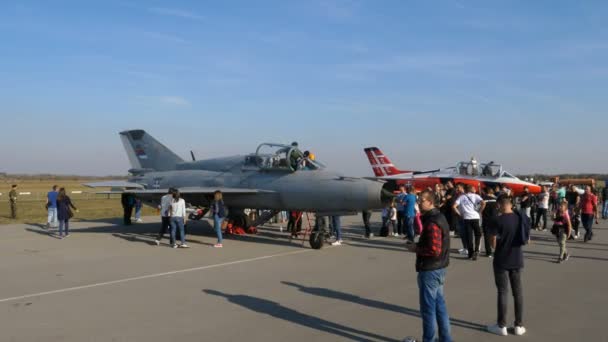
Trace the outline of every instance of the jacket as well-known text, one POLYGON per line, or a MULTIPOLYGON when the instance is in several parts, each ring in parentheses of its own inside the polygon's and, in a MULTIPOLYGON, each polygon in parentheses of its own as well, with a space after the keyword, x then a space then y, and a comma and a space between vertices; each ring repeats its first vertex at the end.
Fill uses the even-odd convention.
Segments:
POLYGON ((446 268, 449 264, 450 239, 449 230, 449 225, 444 215, 436 207, 422 216, 423 229, 421 233, 420 239, 417 245, 416 270, 418 272, 431 271, 446 268))

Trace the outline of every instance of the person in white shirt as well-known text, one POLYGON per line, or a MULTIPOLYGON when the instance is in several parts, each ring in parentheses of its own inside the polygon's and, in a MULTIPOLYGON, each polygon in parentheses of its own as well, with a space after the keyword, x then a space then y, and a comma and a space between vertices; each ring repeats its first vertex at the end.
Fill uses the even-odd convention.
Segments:
POLYGON ((538 196, 538 207, 537 211, 536 220, 534 227, 538 230, 544 231, 547 227, 547 216, 549 205, 550 194, 547 187, 543 185, 542 191, 538 196), (543 229, 540 228, 540 223, 541 217, 543 220, 543 229))
MULTIPOLYGON (((161 203, 159 207, 161 218, 161 227, 158 235, 155 241, 156 245, 160 245, 160 242, 166 233, 170 230, 171 226, 170 219, 171 215, 170 214, 170 209, 173 198, 173 193, 175 189, 171 188, 166 195, 161 198, 161 203)), ((172 246, 175 245, 175 240, 171 238, 170 243, 172 246)))
POLYGON ((480 244, 482 234, 480 226, 480 212, 482 212, 485 206, 485 203, 479 195, 475 193, 475 187, 472 185, 467 185, 466 193, 461 195, 455 202, 453 206, 454 212, 464 220, 464 229, 467 233, 468 241, 468 256, 470 260, 477 260, 480 244), (473 233, 475 237, 475 243, 473 246, 473 233))
POLYGON ((177 228, 179 227, 180 232, 181 244, 178 246, 181 248, 186 248, 190 247, 185 243, 185 225, 187 221, 186 211, 186 207, 184 199, 182 199, 178 190, 173 193, 172 201, 170 207, 170 215, 171 233, 172 247, 177 249, 178 245, 175 242, 175 237, 177 228))

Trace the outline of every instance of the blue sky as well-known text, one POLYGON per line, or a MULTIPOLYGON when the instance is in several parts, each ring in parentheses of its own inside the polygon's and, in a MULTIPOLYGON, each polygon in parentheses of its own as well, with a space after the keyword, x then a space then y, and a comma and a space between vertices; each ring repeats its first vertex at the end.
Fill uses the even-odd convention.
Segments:
POLYGON ((123 173, 130 167, 116 132, 126 129, 143 128, 185 157, 192 148, 200 158, 253 152, 260 141, 301 142, 332 168, 351 175, 372 175, 361 148, 377 144, 402 168, 426 169, 447 166, 475 155, 479 160, 496 160, 515 172, 607 172, 605 157, 599 153, 606 141, 608 88, 608 1, 400 1, 330 0, 286 1, 4 1, 0 2, 0 117, 3 124, 0 139, 0 171, 37 173, 42 172, 102 175, 123 173))

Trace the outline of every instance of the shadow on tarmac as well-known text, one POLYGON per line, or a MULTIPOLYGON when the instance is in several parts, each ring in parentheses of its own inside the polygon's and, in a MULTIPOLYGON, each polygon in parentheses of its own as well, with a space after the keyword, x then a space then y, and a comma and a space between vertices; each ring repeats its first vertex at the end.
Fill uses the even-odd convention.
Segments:
MULTIPOLYGON (((417 310, 375 300, 363 298, 362 297, 347 293, 324 288, 309 287, 286 281, 282 281, 282 284, 297 288, 301 292, 317 296, 340 300, 349 302, 373 308, 390 311, 415 317, 421 317, 419 309, 417 310)), ((456 326, 463 328, 486 332, 486 326, 472 322, 457 319, 450 317, 450 324, 456 326)))
MULTIPOLYGON (((557 258, 557 253, 551 253, 537 252, 529 251, 525 250, 524 253, 525 256, 531 255, 542 256, 554 257, 557 258)), ((608 258, 591 257, 587 256, 571 255, 570 258, 573 259, 584 259, 591 260, 604 261, 608 261, 608 258)), ((567 249, 571 247, 567 245, 567 249)))
POLYGON ((357 329, 349 327, 290 309, 276 302, 264 299, 246 295, 233 295, 210 289, 204 289, 203 292, 207 294, 224 298, 229 302, 258 313, 264 314, 302 326, 338 336, 355 341, 379 341, 398 342, 398 340, 357 329))

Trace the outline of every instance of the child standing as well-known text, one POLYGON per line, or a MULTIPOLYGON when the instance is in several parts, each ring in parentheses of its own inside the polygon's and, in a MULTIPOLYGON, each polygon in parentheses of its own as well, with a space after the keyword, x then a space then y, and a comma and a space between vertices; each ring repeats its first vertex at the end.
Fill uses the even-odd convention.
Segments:
POLYGON ((560 249, 559 255, 557 263, 561 263, 569 259, 569 254, 566 247, 566 243, 572 232, 572 225, 568 211, 568 206, 567 202, 562 202, 559 207, 555 214, 554 221, 554 225, 552 231, 555 235, 560 249))
POLYGON ((390 207, 389 216, 389 228, 388 230, 389 236, 394 236, 395 230, 397 223, 397 211, 396 206, 394 202, 392 202, 390 207))

